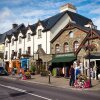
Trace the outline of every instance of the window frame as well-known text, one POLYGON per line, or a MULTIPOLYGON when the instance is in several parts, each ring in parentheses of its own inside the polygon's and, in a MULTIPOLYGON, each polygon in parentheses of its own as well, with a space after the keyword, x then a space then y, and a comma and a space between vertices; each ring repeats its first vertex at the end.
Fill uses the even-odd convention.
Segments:
POLYGON ((42 38, 42 29, 38 29, 38 39, 42 38))
POLYGON ((64 53, 69 52, 69 46, 68 42, 65 42, 63 46, 63 51, 64 53))
POLYGON ((27 41, 31 41, 31 34, 29 32, 27 35, 27 41))
POLYGON ((76 51, 77 50, 79 46, 79 42, 78 41, 74 41, 73 46, 73 50, 76 51))
POLYGON ((55 51, 56 55, 58 53, 60 53, 60 46, 61 45, 57 44, 55 46, 55 51))
POLYGON ((19 44, 23 43, 22 42, 22 38, 23 37, 19 36, 19 44))

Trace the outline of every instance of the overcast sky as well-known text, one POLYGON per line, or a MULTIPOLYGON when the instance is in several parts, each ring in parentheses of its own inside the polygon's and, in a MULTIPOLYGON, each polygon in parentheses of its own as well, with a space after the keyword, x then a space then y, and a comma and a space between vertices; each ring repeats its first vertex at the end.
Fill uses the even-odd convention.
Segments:
POLYGON ((97 26, 100 31, 100 0, 0 0, 0 33, 6 32, 8 30, 12 28, 12 24, 14 23, 18 23, 19 24, 23 23, 27 26, 29 24, 33 24, 39 20, 39 19, 41 20, 47 18, 56 14, 59 13, 59 7, 67 3, 70 3, 74 5, 75 7, 76 5, 77 11, 78 13, 93 20, 94 24, 97 25, 97 26))

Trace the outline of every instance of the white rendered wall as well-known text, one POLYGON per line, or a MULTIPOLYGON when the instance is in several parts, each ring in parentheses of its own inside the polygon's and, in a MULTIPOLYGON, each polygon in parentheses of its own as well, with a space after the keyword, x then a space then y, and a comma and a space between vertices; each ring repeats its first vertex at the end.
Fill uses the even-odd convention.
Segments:
POLYGON ((28 38, 28 33, 32 34, 31 28, 30 30, 29 28, 26 34, 25 43, 25 51, 27 51, 29 46, 30 48, 31 46, 31 55, 33 55, 33 49, 34 45, 33 47, 34 43, 33 38, 35 37, 31 36, 31 40, 29 42, 27 38, 28 38))
POLYGON ((8 51, 7 59, 5 59, 5 61, 9 61, 10 58, 9 53, 10 52, 9 49, 9 42, 7 47, 6 45, 7 40, 8 42, 8 38, 5 39, 5 42, 4 51, 5 49, 4 54, 4 58, 6 54, 6 51, 8 51))
POLYGON ((42 45, 42 49, 46 52, 44 53, 50 54, 50 32, 45 32, 43 33, 42 31, 42 38, 38 38, 38 30, 40 29, 44 30, 43 29, 42 25, 39 25, 36 30, 36 35, 34 37, 34 51, 35 53, 38 49, 38 45, 41 44, 42 45))
POLYGON ((20 32, 18 36, 17 45, 16 44, 17 52, 18 53, 19 53, 19 49, 21 49, 22 54, 24 50, 24 39, 22 39, 22 43, 19 43, 19 37, 22 36, 23 36, 21 32, 20 32))

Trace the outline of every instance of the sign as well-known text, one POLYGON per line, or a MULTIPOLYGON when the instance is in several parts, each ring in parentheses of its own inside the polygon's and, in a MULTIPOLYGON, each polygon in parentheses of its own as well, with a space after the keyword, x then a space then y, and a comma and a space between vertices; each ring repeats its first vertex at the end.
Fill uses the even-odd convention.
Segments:
POLYGON ((54 56, 56 57, 60 57, 69 56, 67 57, 75 56, 74 53, 69 53, 67 54, 58 54, 54 56))

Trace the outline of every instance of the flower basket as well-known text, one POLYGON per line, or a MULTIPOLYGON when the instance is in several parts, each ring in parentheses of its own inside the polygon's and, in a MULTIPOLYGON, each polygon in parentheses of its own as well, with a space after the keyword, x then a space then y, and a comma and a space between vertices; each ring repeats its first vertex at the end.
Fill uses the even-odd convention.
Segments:
POLYGON ((31 79, 31 76, 30 72, 25 72, 25 75, 26 79, 31 79))
POLYGON ((89 88, 90 86, 90 82, 85 75, 80 75, 82 74, 78 75, 78 80, 75 81, 74 86, 76 88, 89 88))

